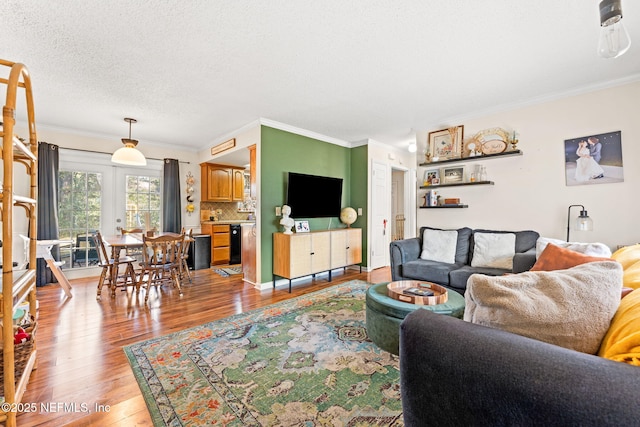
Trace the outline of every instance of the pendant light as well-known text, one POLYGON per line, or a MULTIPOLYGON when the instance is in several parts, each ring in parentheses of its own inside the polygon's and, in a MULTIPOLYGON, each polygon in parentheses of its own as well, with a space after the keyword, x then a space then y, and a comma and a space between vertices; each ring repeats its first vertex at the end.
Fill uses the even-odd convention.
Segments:
POLYGON ((602 0, 599 4, 601 26, 598 44, 598 55, 603 58, 616 58, 624 54, 629 48, 631 43, 629 35, 622 22, 621 0, 602 0))
POLYGON ((124 146, 115 151, 112 156, 111 161, 120 164, 136 166, 145 166, 147 163, 145 156, 136 148, 138 141, 131 138, 131 123, 137 123, 137 120, 132 118, 124 118, 124 121, 129 122, 129 137, 121 139, 124 146))

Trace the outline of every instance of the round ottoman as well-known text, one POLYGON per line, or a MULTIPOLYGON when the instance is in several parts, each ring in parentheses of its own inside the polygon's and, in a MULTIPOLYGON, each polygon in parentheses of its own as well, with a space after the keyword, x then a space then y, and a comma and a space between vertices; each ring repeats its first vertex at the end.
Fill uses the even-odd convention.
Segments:
POLYGON ((445 304, 431 305, 417 305, 400 301, 387 296, 387 282, 370 286, 366 292, 366 325, 367 333, 373 342, 382 349, 396 355, 399 353, 399 326, 406 315, 418 309, 430 310, 436 313, 462 318, 464 313, 465 301, 463 296, 452 290, 448 290, 448 300, 445 304))

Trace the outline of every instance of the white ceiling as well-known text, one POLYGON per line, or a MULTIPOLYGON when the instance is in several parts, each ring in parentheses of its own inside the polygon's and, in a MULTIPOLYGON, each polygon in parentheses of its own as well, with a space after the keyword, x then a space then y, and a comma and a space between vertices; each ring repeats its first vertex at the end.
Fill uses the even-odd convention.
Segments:
POLYGON ((623 1, 624 21, 633 42, 630 50, 620 58, 605 61, 596 56, 599 21, 597 0, 404 0, 232 0, 75 0, 71 1, 3 0, 0 4, 0 58, 27 64, 33 78, 37 126, 119 138, 128 136, 124 116, 138 119, 131 134, 143 144, 178 144, 193 150, 205 148, 225 135, 261 117, 351 142, 369 138, 405 147, 418 130, 436 130, 438 126, 456 124, 456 120, 577 91, 640 78, 640 1, 623 1))

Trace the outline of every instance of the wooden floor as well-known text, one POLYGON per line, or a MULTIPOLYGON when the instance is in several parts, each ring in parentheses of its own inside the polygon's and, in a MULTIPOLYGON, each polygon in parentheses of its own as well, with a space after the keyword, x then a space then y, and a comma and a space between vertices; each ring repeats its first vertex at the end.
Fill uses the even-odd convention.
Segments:
POLYGON ((19 414, 18 426, 123 426, 152 425, 145 403, 122 348, 126 345, 188 328, 354 279, 360 279, 375 283, 391 280, 388 267, 368 273, 359 273, 357 269, 349 269, 345 272, 334 271, 330 283, 325 274, 295 284, 290 295, 286 286, 260 291, 243 282, 240 275, 222 278, 210 269, 195 271, 193 283, 184 285, 184 294, 181 298, 176 291, 166 286, 157 294, 152 288, 148 306, 144 305, 144 290, 140 292, 140 297, 118 290, 115 299, 110 299, 108 291, 103 291, 102 301, 95 300, 97 278, 71 280, 73 297, 68 300, 59 286, 53 285, 38 288, 39 312, 39 324, 37 334, 38 368, 33 372, 22 402, 34 408, 35 412, 19 414))

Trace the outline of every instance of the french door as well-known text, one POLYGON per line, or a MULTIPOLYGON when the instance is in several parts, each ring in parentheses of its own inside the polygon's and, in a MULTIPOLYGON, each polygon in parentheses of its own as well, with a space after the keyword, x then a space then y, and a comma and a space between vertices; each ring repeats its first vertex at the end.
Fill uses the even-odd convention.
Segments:
POLYGON ((92 236, 99 229, 103 235, 119 234, 121 228, 154 228, 161 229, 161 161, 148 161, 149 166, 138 168, 116 166, 103 155, 61 149, 58 185, 58 211, 59 233, 61 240, 67 240, 72 243, 60 247, 61 261, 64 261, 62 269, 74 269, 92 267, 98 263, 97 253, 92 236))

